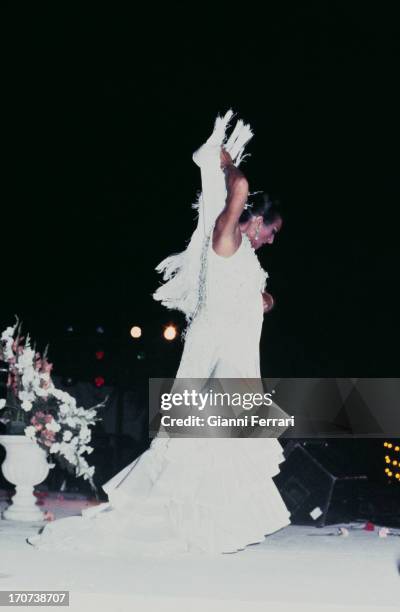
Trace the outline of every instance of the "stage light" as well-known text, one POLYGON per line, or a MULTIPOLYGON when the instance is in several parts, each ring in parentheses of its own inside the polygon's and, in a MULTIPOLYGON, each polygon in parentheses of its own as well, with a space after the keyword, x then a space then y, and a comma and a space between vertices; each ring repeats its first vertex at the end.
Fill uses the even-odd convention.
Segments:
POLYGON ((96 332, 100 334, 103 334, 104 332, 104 328, 100 325, 96 327, 96 332))
MULTIPOLYGON (((400 465, 400 459, 395 458, 391 455, 387 454, 384 458, 386 464, 392 465, 394 468, 399 469, 400 465)), ((398 444, 386 441, 382 445, 388 449, 392 449, 394 453, 400 451, 400 447, 398 444)), ((388 466, 384 471, 388 478, 390 478, 393 476, 393 472, 388 466)), ((400 478, 400 473, 396 471, 395 477, 398 482, 400 478)))
POLYGON ((72 325, 68 325, 70 326, 67 326, 66 331, 70 333, 71 333, 75 330, 74 329, 72 325))
POLYGON ((97 351, 96 351, 95 355, 97 360, 103 360, 105 355, 105 352, 101 350, 97 351))
POLYGON ((177 335, 177 330, 175 326, 173 325, 168 325, 164 330, 163 335, 166 340, 171 341, 175 339, 177 335))
POLYGON ((131 334, 132 338, 137 339, 141 337, 142 335, 142 329, 138 326, 133 326, 130 331, 130 336, 131 334))
POLYGON ((96 387, 100 388, 101 387, 104 385, 105 381, 103 377, 101 376, 97 376, 94 380, 96 387))

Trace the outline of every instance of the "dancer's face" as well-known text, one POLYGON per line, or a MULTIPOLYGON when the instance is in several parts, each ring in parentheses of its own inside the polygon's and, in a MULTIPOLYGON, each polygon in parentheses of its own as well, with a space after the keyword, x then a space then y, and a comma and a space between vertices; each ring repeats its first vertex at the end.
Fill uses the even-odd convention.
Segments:
POLYGON ((264 224, 262 216, 258 216, 252 218, 246 232, 254 249, 258 249, 267 244, 271 244, 274 242, 275 236, 281 229, 282 225, 282 220, 279 216, 273 223, 266 225, 264 224))

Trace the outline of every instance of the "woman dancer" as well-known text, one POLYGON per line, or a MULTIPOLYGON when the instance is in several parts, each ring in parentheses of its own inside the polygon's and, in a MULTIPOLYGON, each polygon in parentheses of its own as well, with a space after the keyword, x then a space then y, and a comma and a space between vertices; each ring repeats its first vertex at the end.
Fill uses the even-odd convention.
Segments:
MULTIPOLYGON (((82 517, 70 517, 49 523, 35 536, 28 538, 29 543, 43 550, 75 550, 102 553, 164 555, 174 553, 231 553, 263 540, 264 536, 290 524, 289 513, 272 479, 279 471, 279 465, 283 460, 282 448, 275 438, 186 438, 163 437, 159 435, 142 455, 102 486, 110 501, 82 512, 82 517)), ((247 180, 239 168, 245 144, 252 136, 251 129, 239 121, 227 141, 224 133, 232 115, 230 111, 222 118, 217 118, 213 134, 194 155, 194 160, 201 167, 202 193, 198 202, 198 225, 186 250, 163 261, 157 269, 164 272, 164 283, 153 296, 169 308, 177 308, 185 312, 188 321, 182 357, 176 379, 201 379, 232 378, 260 379, 259 344, 264 312, 271 309, 274 300, 265 290, 267 274, 260 266, 255 251, 266 244, 272 244, 282 225, 282 218, 270 201, 264 200, 252 208, 246 207, 249 193, 247 180)))

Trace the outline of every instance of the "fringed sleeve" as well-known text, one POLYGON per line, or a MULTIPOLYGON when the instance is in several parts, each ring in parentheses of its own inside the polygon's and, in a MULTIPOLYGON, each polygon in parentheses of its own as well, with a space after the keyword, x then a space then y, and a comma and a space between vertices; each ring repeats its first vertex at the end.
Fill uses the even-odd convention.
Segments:
POLYGON ((201 173, 202 191, 194 207, 198 211, 197 225, 188 245, 184 251, 169 256, 157 265, 156 271, 163 274, 163 284, 157 288, 153 295, 154 299, 161 302, 166 308, 183 311, 189 324, 199 309, 201 298, 202 270, 204 266, 204 253, 210 237, 210 231, 216 219, 223 209, 226 201, 226 189, 225 176, 220 166, 220 148, 224 146, 237 166, 242 162, 245 145, 254 136, 249 126, 238 120, 234 129, 227 140, 226 133, 230 121, 233 116, 233 111, 229 110, 223 117, 218 116, 215 122, 214 129, 210 137, 193 155, 193 160, 200 168, 201 173))

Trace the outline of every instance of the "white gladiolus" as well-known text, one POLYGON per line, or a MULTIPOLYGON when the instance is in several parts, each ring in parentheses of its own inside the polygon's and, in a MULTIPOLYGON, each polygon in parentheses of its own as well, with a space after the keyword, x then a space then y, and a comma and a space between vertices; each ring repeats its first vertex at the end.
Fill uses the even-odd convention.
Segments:
POLYGON ((83 445, 79 448, 78 453, 80 455, 81 455, 89 451, 90 450, 94 450, 90 447, 86 445, 83 445))
POLYGON ((35 376, 35 370, 32 368, 24 368, 26 369, 21 368, 19 372, 23 371, 23 373, 21 379, 23 386, 28 386, 33 383, 35 376))
POLYGON ((12 358, 14 356, 13 347, 14 340, 13 335, 13 328, 7 328, 3 333, 1 337, 1 340, 3 344, 3 351, 5 359, 8 360, 12 358), (9 334, 9 330, 12 330, 11 335, 9 334))
POLYGON ((35 399, 35 395, 33 391, 29 392, 24 390, 19 392, 19 399, 22 401, 32 401, 35 399))
POLYGON ((0 409, 3 409, 5 407, 6 403, 6 399, 0 399, 0 409))
POLYGON ((10 339, 13 339, 14 329, 13 327, 9 326, 2 332, 1 339, 2 341, 6 341, 10 339))
MULTIPOLYGON (((65 403, 70 404, 72 403, 75 404, 75 399, 74 401, 71 395, 70 397, 70 394, 64 391, 61 391, 57 389, 55 389, 53 390, 58 392, 57 393, 56 397, 65 403)), ((54 391, 53 394, 54 396, 54 391)))
POLYGON ((6 343, 3 348, 4 358, 7 360, 11 359, 14 355, 12 348, 12 346, 13 342, 11 341, 10 343, 6 343))
POLYGON ((82 472, 82 473, 84 480, 86 480, 92 477, 94 473, 94 466, 90 466, 82 472))
POLYGON ((32 402, 28 400, 24 400, 23 402, 22 400, 21 406, 24 411, 29 412, 32 408, 32 402))
POLYGON ((79 433, 79 437, 81 441, 82 440, 85 439, 90 432, 90 431, 86 425, 84 423, 81 428, 79 433))
POLYGON ((15 328, 9 327, 5 330, 4 330, 1 336, 1 341, 3 344, 3 348, 4 356, 6 360, 10 359, 14 357, 13 346, 14 340, 13 336, 15 328))
POLYGON ((61 401, 65 402, 64 397, 64 393, 62 390, 55 388, 52 389, 52 394, 55 398, 60 400, 61 401))
POLYGON ((56 432, 60 431, 61 427, 57 421, 53 419, 53 420, 47 423, 46 424, 46 429, 50 430, 51 431, 56 432))
POLYGON ((48 390, 44 389, 40 387, 36 387, 38 388, 35 388, 35 392, 37 396, 42 397, 46 397, 48 394, 48 390))
POLYGON ((73 435, 71 431, 69 430, 65 430, 63 434, 63 439, 65 442, 69 442, 72 439, 73 435))
POLYGON ((27 426, 24 430, 25 435, 30 438, 33 439, 36 437, 36 431, 35 427, 31 425, 32 426, 27 426))
POLYGON ((61 442, 60 445, 59 451, 69 462, 74 464, 76 463, 75 454, 75 449, 69 444, 65 442, 61 442))
POLYGON ((28 346, 26 346, 21 355, 19 356, 17 365, 18 369, 20 369, 32 367, 33 370, 33 365, 35 354, 33 350, 28 346))
POLYGON ((79 475, 84 477, 85 480, 93 476, 94 472, 94 466, 89 467, 87 461, 83 458, 81 456, 80 461, 78 467, 78 471, 79 475))
POLYGON ((77 422, 75 418, 68 416, 65 421, 68 426, 72 428, 75 428, 77 424, 77 422))
POLYGON ((59 407, 60 414, 63 416, 67 415, 70 411, 69 407, 65 404, 61 404, 59 407))

